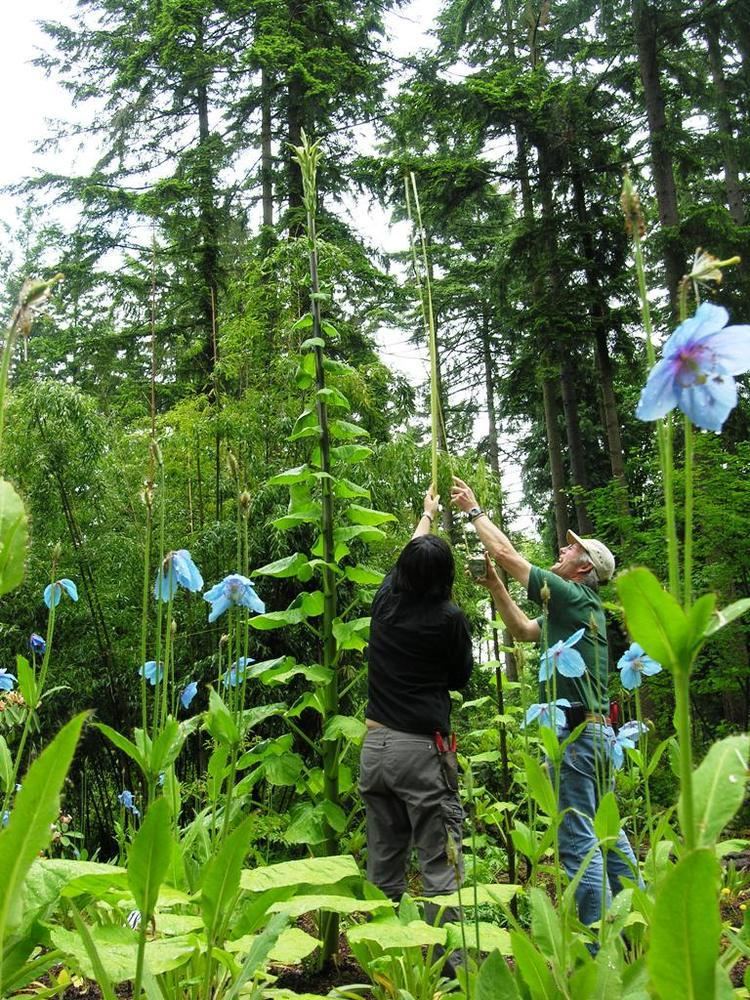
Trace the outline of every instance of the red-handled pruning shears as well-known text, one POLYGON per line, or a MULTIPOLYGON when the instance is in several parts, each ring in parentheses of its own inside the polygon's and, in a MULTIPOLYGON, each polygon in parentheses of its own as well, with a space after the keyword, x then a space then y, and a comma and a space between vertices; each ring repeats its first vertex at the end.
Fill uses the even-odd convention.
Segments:
POLYGON ((455 733, 451 733, 447 738, 447 742, 440 732, 436 731, 434 734, 434 739, 438 753, 452 752, 456 753, 457 743, 455 733))

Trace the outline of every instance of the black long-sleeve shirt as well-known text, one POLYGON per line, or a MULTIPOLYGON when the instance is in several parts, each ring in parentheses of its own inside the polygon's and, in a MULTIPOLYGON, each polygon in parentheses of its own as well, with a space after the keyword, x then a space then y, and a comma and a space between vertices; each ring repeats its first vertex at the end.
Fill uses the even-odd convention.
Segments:
POLYGON ((452 601, 421 600, 405 594, 394 595, 389 573, 373 601, 368 653, 368 693, 367 718, 399 731, 426 734, 450 732, 450 691, 463 688, 470 678, 473 662, 470 628, 464 613, 452 601))

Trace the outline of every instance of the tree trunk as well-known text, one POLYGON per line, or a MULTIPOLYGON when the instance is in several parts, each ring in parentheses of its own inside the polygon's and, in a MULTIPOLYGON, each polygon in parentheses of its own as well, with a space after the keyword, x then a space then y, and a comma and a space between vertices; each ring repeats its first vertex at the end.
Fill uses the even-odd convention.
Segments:
POLYGON ((203 319, 204 335, 204 348, 202 352, 204 375, 209 382, 215 370, 215 347, 218 335, 216 304, 218 300, 218 225, 215 202, 215 182, 212 159, 207 84, 203 81, 197 88, 197 102, 199 130, 199 215, 201 242, 199 253, 201 285, 199 293, 200 311, 203 319))
POLYGON ((714 87, 716 120, 719 128, 724 164, 724 169, 727 204, 731 218, 739 227, 745 224, 745 211, 742 194, 731 115, 720 40, 720 11, 708 7, 704 23, 708 48, 712 79, 714 87))
POLYGON ((268 72, 264 67, 261 71, 261 178, 262 220, 263 226, 269 228, 273 227, 273 196, 272 173, 272 127, 271 104, 271 87, 268 72))
POLYGON ((593 264, 595 253, 585 196, 585 189, 580 173, 575 171, 573 177, 574 202, 577 216, 581 225, 582 243, 586 280, 590 295, 590 307, 594 338, 594 353, 603 413, 603 423, 605 428, 611 472, 613 477, 621 486, 620 513, 626 516, 630 514, 618 409, 614 388, 613 371, 607 343, 607 306, 593 264))
POLYGON ((684 271, 684 261, 679 245, 678 227, 679 223, 677 196, 665 109, 665 101, 660 79, 658 56, 657 17, 655 10, 646 0, 634 0, 633 14, 641 80, 643 84, 648 123, 651 154, 651 164, 661 225, 663 230, 664 254, 667 286, 673 313, 677 313, 677 289, 684 271))
POLYGON ((559 383, 559 378, 546 375, 542 382, 544 411, 552 489, 556 534, 559 548, 567 544, 566 534, 569 526, 562 455, 562 445, 558 424, 558 403, 557 390, 559 383))
POLYGON ((577 395, 575 387, 575 369, 568 353, 562 363, 560 377, 561 392, 566 431, 572 485, 574 486, 574 502, 578 532, 583 535, 593 535, 593 525, 588 514, 586 496, 588 492, 588 483, 583 442, 578 411, 577 395))

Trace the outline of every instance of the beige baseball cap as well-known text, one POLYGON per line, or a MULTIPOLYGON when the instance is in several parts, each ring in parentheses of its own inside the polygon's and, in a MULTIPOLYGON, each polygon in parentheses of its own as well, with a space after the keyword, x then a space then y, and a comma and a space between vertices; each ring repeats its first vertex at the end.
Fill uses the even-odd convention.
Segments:
POLYGON ((595 570, 598 580, 602 583, 608 582, 613 576, 615 569, 615 559, 609 548, 597 539, 587 538, 582 538, 572 531, 567 530, 567 539, 568 543, 578 543, 586 552, 595 570))

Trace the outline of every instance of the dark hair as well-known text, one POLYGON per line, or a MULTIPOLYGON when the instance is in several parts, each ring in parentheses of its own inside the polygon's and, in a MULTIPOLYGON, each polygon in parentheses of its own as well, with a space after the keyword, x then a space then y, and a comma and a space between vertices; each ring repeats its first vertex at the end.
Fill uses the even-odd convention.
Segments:
POLYGON ((455 566, 452 550, 445 541, 432 535, 423 535, 412 539, 403 549, 398 559, 393 572, 392 583, 394 594, 409 595, 418 598, 429 598, 437 600, 450 600, 455 573, 455 566))

